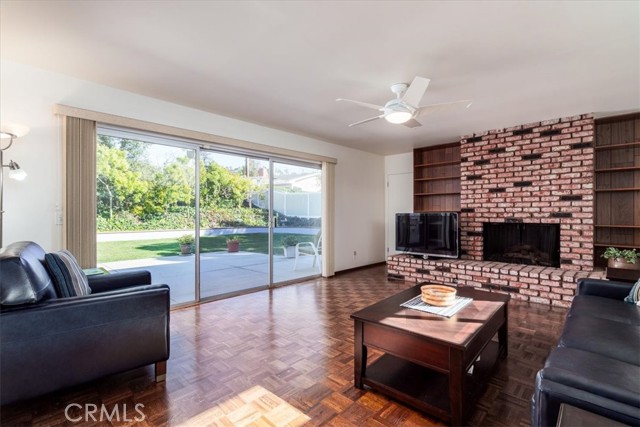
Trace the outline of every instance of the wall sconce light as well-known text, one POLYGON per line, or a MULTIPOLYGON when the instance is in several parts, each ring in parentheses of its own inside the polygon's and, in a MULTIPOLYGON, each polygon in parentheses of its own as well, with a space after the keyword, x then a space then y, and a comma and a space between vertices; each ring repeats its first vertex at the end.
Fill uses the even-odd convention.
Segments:
POLYGON ((9 168, 9 178, 21 181, 27 177, 27 173, 15 162, 11 160, 5 166, 3 158, 4 151, 11 147, 13 140, 27 134, 29 130, 28 127, 22 125, 8 124, 2 126, 0 130, 0 247, 3 247, 3 214, 4 216, 3 204, 4 168, 9 168), (5 140, 9 138, 9 144, 5 147, 3 147, 3 140, 5 140))

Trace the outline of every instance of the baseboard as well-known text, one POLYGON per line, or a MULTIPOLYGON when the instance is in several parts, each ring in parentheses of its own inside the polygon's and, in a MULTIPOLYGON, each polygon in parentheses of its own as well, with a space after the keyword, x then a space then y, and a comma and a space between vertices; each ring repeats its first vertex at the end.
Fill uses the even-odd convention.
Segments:
POLYGON ((381 261, 383 262, 379 262, 362 266, 360 266, 335 272, 335 276, 353 272, 361 270, 379 266, 386 265, 386 261, 381 261))

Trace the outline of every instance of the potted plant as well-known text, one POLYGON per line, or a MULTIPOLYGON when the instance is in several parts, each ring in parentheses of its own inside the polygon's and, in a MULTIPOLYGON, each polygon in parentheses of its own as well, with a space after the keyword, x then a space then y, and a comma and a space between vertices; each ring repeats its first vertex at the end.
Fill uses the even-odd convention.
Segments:
POLYGON ((619 249, 612 247, 608 247, 605 251, 602 257, 608 260, 608 267, 610 268, 629 269, 640 270, 640 263, 638 263, 638 255, 635 249, 619 249))
POLYGON ((296 253, 296 246, 299 242, 299 240, 292 236, 288 236, 283 239, 283 245, 285 248, 285 255, 287 258, 291 258, 295 257, 296 253))
POLYGON ((192 248, 194 241, 194 236, 190 234, 186 234, 178 238, 178 242, 180 245, 180 253, 183 255, 188 255, 192 253, 192 248))
POLYGON ((239 251, 239 247, 240 241, 234 235, 226 240, 227 244, 227 248, 228 252, 237 252, 239 251))

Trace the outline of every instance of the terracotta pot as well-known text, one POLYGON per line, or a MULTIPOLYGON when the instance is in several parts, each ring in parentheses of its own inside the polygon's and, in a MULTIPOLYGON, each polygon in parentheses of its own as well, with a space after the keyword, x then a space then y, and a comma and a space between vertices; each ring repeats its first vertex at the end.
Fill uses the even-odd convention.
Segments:
POLYGON ((180 248, 182 256, 183 255, 188 255, 192 253, 192 245, 190 244, 180 244, 180 248))
POLYGON ((629 263, 625 260, 622 258, 609 258, 608 263, 608 267, 611 268, 625 269, 636 270, 640 270, 640 263, 636 262, 635 264, 629 263))
POLYGON ((239 246, 240 242, 236 240, 234 241, 228 241, 227 244, 228 252, 238 252, 239 250, 239 246))

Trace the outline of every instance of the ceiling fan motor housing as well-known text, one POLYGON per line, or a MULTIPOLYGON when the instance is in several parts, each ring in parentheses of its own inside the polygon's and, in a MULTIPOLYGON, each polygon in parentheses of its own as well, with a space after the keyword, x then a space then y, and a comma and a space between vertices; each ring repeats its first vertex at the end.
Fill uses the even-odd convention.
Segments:
POLYGON ((399 99, 396 99, 389 101, 385 104, 384 109, 384 113, 387 114, 394 111, 399 112, 407 112, 413 115, 415 113, 416 109, 399 99))
POLYGON ((392 85, 391 84, 390 90, 399 98, 401 98, 404 94, 408 88, 409 85, 405 83, 397 83, 392 85))

